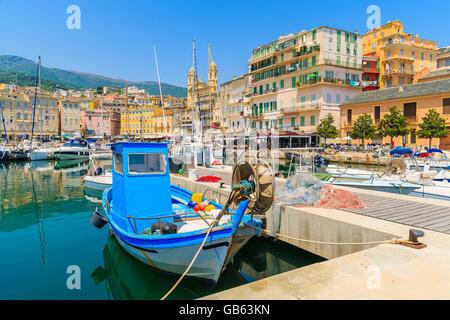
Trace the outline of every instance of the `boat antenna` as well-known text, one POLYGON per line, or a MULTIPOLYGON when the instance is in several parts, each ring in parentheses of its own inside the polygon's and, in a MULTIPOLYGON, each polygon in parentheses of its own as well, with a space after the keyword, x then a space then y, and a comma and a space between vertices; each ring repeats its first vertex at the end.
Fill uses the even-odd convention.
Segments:
POLYGON ((156 67, 157 71, 159 87, 161 103, 161 107, 163 116, 164 132, 165 131, 166 142, 168 142, 167 130, 166 125, 165 113, 164 108, 165 110, 163 99, 161 86, 159 70, 157 56, 156 50, 156 46, 154 44, 154 50, 156 67))
POLYGON ((30 142, 31 147, 32 145, 33 137, 34 133, 35 115, 36 106, 37 100, 37 88, 39 84, 38 79, 40 75, 40 71, 39 73, 41 61, 41 57, 39 55, 38 60, 37 73, 37 77, 35 87, 34 101, 33 112, 32 128, 30 142))

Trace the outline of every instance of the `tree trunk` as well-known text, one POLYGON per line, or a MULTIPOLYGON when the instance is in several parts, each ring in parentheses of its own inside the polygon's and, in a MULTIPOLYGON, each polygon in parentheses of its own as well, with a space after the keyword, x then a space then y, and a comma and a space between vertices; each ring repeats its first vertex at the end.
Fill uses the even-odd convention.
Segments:
POLYGON ((390 150, 394 149, 393 148, 393 137, 390 137, 390 150))
POLYGON ((365 152, 365 147, 364 138, 362 138, 363 152, 365 152))
POLYGON ((429 149, 431 149, 432 138, 429 138, 429 149))

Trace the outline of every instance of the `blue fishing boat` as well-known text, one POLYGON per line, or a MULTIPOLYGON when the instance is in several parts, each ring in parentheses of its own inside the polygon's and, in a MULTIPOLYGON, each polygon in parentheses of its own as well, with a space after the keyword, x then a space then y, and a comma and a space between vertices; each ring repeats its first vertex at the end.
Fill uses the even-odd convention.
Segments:
MULTIPOLYGON (((194 193, 170 183, 169 161, 166 143, 119 142, 111 145, 113 152, 113 186, 104 191, 102 199, 105 216, 94 213, 90 222, 99 228, 108 222, 113 234, 121 246, 132 256, 151 267, 173 274, 181 275, 187 270, 192 261, 195 261, 186 276, 208 280, 216 283, 225 268, 232 258, 251 237, 259 234, 262 221, 251 216, 255 212, 265 212, 273 203, 274 185, 273 175, 270 167, 258 161, 255 165, 246 162, 234 166, 232 190, 227 203, 223 206, 213 201, 208 202, 217 209, 209 212, 203 211, 193 211, 194 193)), ((206 194, 200 195, 202 203, 206 194)))

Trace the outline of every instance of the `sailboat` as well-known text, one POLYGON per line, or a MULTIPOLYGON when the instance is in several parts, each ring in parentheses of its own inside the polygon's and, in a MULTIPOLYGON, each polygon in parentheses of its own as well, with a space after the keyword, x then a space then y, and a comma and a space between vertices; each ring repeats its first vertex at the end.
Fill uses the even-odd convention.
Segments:
MULTIPOLYGON (((32 149, 29 155, 31 161, 48 160, 55 158, 54 150, 51 148, 39 147, 33 150, 33 144, 31 143, 31 147, 32 149)), ((40 119, 40 129, 41 133, 40 135, 41 141, 43 137, 42 134, 43 121, 42 110, 41 81, 41 58, 39 55, 38 64, 38 77, 37 82, 38 80, 39 99, 40 119)), ((34 126, 35 113, 36 103, 36 93, 35 95, 35 99, 33 113, 33 121, 32 125, 31 142, 33 140, 34 126)))
POLYGON ((270 166, 260 160, 253 165, 247 162, 236 165, 233 171, 232 190, 228 200, 224 206, 212 201, 207 202, 216 208, 208 213, 201 208, 197 211, 192 209, 192 203, 204 202, 203 196, 170 184, 170 178, 167 143, 125 142, 112 143, 113 155, 113 186, 104 191, 102 199, 104 216, 94 211, 91 220, 92 225, 101 228, 108 222, 112 232, 120 245, 132 256, 151 267, 168 273, 206 280, 217 283, 222 273, 235 254, 245 245, 250 238, 259 234, 262 221, 253 217, 251 213, 256 212, 263 215, 273 203, 275 186, 273 173, 270 166))

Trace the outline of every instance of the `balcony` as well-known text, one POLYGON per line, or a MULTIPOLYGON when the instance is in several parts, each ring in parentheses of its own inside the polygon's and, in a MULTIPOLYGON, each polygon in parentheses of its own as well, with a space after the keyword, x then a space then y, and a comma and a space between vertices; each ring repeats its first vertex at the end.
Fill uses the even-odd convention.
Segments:
POLYGON ((346 62, 342 61, 338 61, 335 59, 324 59, 318 64, 322 63, 327 65, 340 66, 338 67, 350 68, 359 70, 363 70, 363 64, 361 63, 357 63, 356 65, 352 63, 349 63, 347 66, 346 62))
MULTIPOLYGON (((304 82, 297 81, 297 88, 308 86, 320 83, 331 83, 351 86, 351 82, 352 82, 350 79, 342 79, 334 77, 333 78, 327 77, 322 78, 321 76, 317 76, 319 77, 312 78, 304 82)), ((361 81, 357 81, 355 80, 354 82, 359 82, 359 86, 353 85, 353 87, 361 87, 361 81)))
POLYGON ((319 45, 315 45, 308 48, 307 46, 300 47, 300 49, 295 51, 293 54, 293 58, 300 57, 311 54, 316 52, 320 52, 320 47, 319 45))

